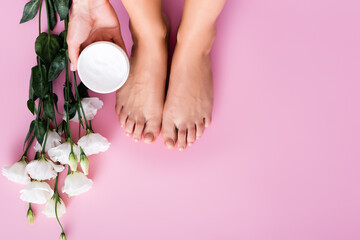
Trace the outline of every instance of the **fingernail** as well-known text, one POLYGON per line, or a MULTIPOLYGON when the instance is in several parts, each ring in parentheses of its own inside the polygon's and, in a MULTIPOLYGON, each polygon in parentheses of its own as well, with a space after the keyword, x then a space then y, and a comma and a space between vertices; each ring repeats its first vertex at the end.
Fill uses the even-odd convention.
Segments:
POLYGON ((130 134, 131 133, 126 132, 126 134, 125 132, 126 136, 128 136, 129 138, 130 134))
POLYGON ((136 138, 136 139, 133 140, 136 142, 138 142, 140 140, 136 138))
POLYGON ((185 149, 183 147, 179 147, 178 149, 179 151, 183 151, 185 149))
POLYGON ((70 66, 71 71, 75 71, 74 64, 71 63, 70 66))
POLYGON ((170 139, 168 139, 165 143, 166 147, 170 149, 174 147, 174 141, 170 139))
POLYGON ((189 146, 191 146, 193 144, 189 142, 188 145, 189 146))
POLYGON ((155 136, 151 133, 147 133, 144 137, 144 142, 147 143, 151 143, 153 141, 154 137, 155 136))

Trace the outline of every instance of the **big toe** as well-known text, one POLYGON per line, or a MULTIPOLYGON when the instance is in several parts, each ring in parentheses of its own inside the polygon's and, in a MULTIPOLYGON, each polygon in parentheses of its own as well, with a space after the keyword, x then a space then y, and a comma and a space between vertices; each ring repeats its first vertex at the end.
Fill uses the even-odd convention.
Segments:
POLYGON ((164 142, 165 146, 169 149, 170 149, 174 148, 177 140, 177 132, 176 127, 173 121, 164 119, 162 125, 161 133, 162 135, 162 139, 164 142))
POLYGON ((161 120, 155 119, 150 119, 146 121, 145 126, 143 132, 143 141, 146 143, 151 143, 155 141, 158 136, 160 132, 161 124, 161 120))

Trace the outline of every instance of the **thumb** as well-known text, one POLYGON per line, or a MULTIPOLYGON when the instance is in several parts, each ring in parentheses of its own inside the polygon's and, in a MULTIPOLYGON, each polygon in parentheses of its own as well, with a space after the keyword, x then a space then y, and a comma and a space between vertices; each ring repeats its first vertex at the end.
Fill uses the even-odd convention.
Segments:
POLYGON ((90 32, 90 29, 88 25, 76 19, 70 19, 68 30, 67 39, 68 50, 68 54, 71 64, 70 68, 72 72, 77 70, 77 64, 80 52, 80 48, 81 44, 85 41, 88 36, 90 32))
POLYGON ((71 63, 70 66, 71 71, 76 71, 77 69, 77 63, 79 56, 80 49, 80 45, 76 44, 73 44, 68 42, 68 55, 71 63))

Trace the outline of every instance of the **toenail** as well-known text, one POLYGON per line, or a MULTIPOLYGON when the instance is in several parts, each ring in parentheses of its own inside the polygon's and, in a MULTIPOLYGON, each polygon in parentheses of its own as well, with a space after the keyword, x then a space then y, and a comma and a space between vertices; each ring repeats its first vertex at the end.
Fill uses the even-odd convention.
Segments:
POLYGON ((189 142, 188 145, 189 146, 191 146, 193 144, 189 142))
POLYGON ((133 140, 136 142, 138 142, 140 140, 136 138, 136 139, 133 140))
POLYGON ((180 148, 177 150, 182 151, 185 149, 183 147, 178 147, 180 148))
POLYGON ((173 148, 174 146, 174 141, 170 139, 168 139, 165 143, 168 149, 169 148, 173 148))
POLYGON ((155 136, 151 133, 147 133, 144 137, 144 142, 149 143, 151 143, 153 141, 154 137, 155 136))
POLYGON ((126 136, 130 136, 130 133, 126 132, 126 134, 125 132, 126 136))

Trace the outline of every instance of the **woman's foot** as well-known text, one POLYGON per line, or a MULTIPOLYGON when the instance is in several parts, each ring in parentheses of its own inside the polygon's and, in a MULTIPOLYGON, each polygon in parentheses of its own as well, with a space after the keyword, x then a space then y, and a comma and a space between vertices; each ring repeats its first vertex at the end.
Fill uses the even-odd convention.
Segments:
POLYGON ((210 125, 212 112, 213 100, 213 86, 211 65, 210 58, 210 51, 215 35, 215 31, 211 31, 198 33, 202 36, 198 36, 191 34, 186 34, 184 38, 179 33, 178 40, 172 61, 169 85, 166 100, 164 107, 162 123, 162 138, 167 148, 171 148, 175 147, 176 142, 178 150, 183 150, 189 145, 193 144, 196 139, 200 138, 204 131, 204 129, 210 125))
POLYGON ((125 130, 125 134, 132 137, 136 142, 142 139, 147 143, 151 143, 156 139, 160 132, 163 107, 165 94, 165 87, 167 71, 168 52, 167 41, 167 37, 169 29, 168 25, 164 22, 162 26, 155 27, 153 22, 152 29, 144 31, 130 27, 134 43, 130 61, 130 73, 127 81, 122 88, 117 91, 116 107, 116 111, 119 116, 119 123, 125 130), (143 34, 148 32, 150 34, 143 34))

